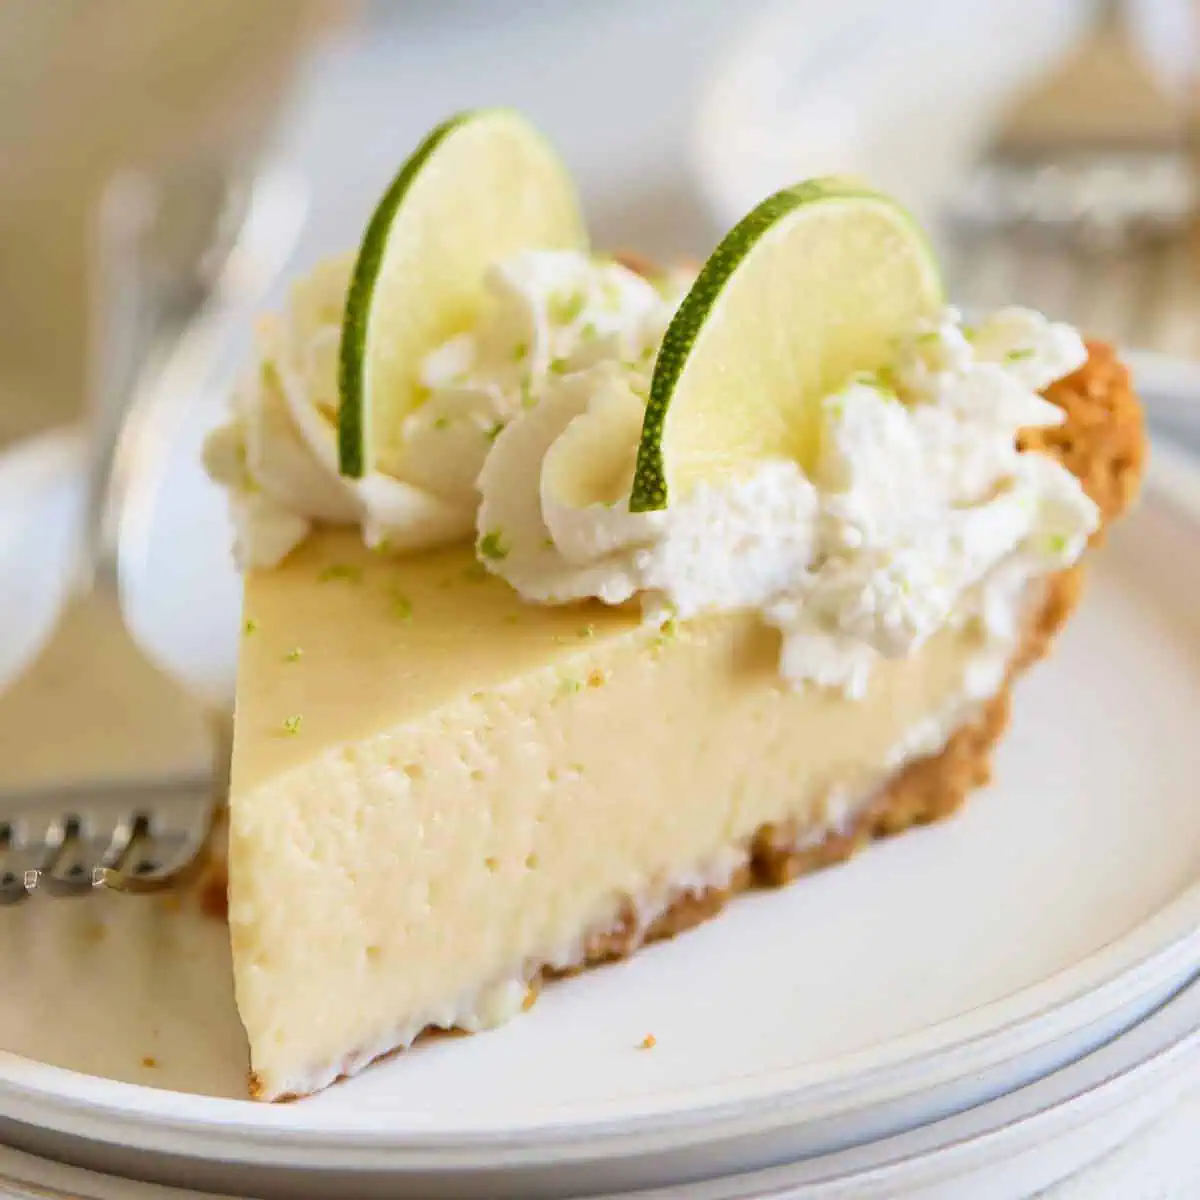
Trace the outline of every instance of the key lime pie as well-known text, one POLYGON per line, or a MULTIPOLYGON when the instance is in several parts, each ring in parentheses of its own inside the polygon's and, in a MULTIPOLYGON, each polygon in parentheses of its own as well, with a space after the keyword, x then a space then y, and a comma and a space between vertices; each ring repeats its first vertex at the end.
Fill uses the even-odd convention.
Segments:
POLYGON ((1015 673, 1040 655, 1076 601, 1082 552, 1133 497, 1144 452, 1140 413, 1112 352, 1027 309, 1005 308, 970 328, 946 304, 926 241, 894 201, 846 180, 811 180, 770 197, 727 235, 697 275, 639 271, 589 250, 572 183, 540 136, 515 114, 485 110, 456 118, 430 134, 381 201, 356 256, 323 264, 296 286, 285 315, 262 320, 257 363, 237 392, 233 419, 208 441, 207 468, 227 489, 246 586, 230 808, 229 910, 238 1004, 250 1041, 253 1095, 268 1101, 307 1094, 436 1028, 487 1029, 528 1008, 541 979, 622 955, 713 915, 732 894, 844 858, 869 839, 946 815, 986 776, 1015 673))

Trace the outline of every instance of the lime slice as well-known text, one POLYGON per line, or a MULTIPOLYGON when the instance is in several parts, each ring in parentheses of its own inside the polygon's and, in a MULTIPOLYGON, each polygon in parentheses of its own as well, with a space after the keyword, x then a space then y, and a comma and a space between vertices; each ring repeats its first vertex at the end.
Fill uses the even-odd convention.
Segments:
POLYGON ((765 458, 791 457, 810 470, 819 447, 819 400, 845 383, 854 372, 877 370, 894 357, 899 340, 942 304, 942 290, 931 248, 906 212, 894 201, 846 178, 806 181, 774 195, 743 219, 723 240, 706 263, 667 329, 656 363, 640 441, 631 505, 634 512, 661 509, 703 480, 717 480, 765 458))
POLYGON ((366 231, 354 267, 345 308, 339 362, 339 463, 342 474, 359 478, 372 468, 400 473, 403 418, 420 402, 419 365, 427 353, 472 324, 483 299, 485 271, 494 263, 526 249, 585 249, 586 236, 577 195, 570 175, 542 136, 520 116, 505 110, 479 110, 455 116, 431 132, 404 165, 377 206, 366 231))

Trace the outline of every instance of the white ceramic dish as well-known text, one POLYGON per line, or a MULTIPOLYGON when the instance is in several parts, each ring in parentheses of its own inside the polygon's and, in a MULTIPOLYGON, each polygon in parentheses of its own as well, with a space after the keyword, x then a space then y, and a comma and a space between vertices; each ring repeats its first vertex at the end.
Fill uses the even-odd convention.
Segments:
MULTIPOLYGON (((906 837, 781 893, 745 899, 701 931, 546 992, 533 1015, 487 1037, 431 1043, 303 1104, 267 1108, 239 1100, 245 1066, 220 926, 143 901, 107 896, 75 905, 46 901, 0 915, 0 961, 23 965, 0 992, 0 1118, 10 1122, 4 1137, 45 1152, 197 1186, 263 1190, 272 1171, 308 1167, 306 1195, 345 1195, 345 1172, 355 1172, 354 1193, 425 1194, 435 1182, 459 1195, 550 1195, 566 1186, 600 1189, 661 1184, 834 1150, 926 1123, 1044 1075, 1137 1021, 1200 965, 1200 811, 1194 803, 1194 719, 1200 708, 1200 474, 1163 448, 1150 494, 1097 563, 1088 600, 1053 658, 1021 687, 1015 726, 999 758, 997 783, 976 797, 959 820, 906 837), (647 1031, 659 1038, 653 1053, 635 1049, 647 1031)), ((228 694, 236 636, 238 595, 220 503, 195 466, 200 435, 216 414, 208 400, 183 410, 142 482, 160 493, 151 518, 130 540, 129 608, 148 645, 214 695, 228 694)), ((72 509, 71 445, 59 439, 30 447, 0 464, 0 630, 29 638, 51 604, 72 509)))
MULTIPOLYGON (((905 1134, 835 1154, 703 1182, 595 1197, 591 1200, 955 1200, 1007 1200, 1036 1193, 1081 1171, 1161 1117, 1194 1090, 1200 1070, 1200 985, 1197 981, 1136 1026, 1085 1058, 1002 1098, 905 1134)), ((217 1200, 214 1195, 101 1175, 0 1146, 0 1187, 15 1200, 217 1200)), ((312 1193, 304 1176, 278 1188, 274 1195, 307 1199, 312 1193)))

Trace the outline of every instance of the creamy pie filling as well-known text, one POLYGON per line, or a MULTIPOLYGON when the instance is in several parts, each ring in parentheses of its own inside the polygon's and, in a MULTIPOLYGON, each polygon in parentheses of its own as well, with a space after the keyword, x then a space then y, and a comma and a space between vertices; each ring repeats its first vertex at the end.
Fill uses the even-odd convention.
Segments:
POLYGON ((238 388, 232 420, 208 440, 206 465, 227 490, 247 582, 231 829, 230 919, 240 1003, 262 1095, 306 1094, 433 1027, 487 1028, 516 1013, 538 971, 580 965, 590 940, 625 922, 642 931, 680 898, 729 885, 762 826, 786 820, 801 848, 845 830, 904 765, 937 752, 999 692, 1048 578, 1076 561, 1100 518, 1075 477, 1050 456, 1017 453, 1016 432, 1064 420, 1038 392, 1085 361, 1078 334, 1024 309, 1003 309, 971 331, 952 310, 899 347, 889 370, 852 379, 822 402, 821 452, 810 470, 779 460, 696 490, 659 513, 631 513, 628 488, 655 352, 686 280, 649 281, 612 262, 569 253, 527 253, 492 270, 492 299, 478 326, 434 351, 422 369, 428 396, 405 426, 411 466, 400 476, 340 477, 336 449, 336 355, 348 263, 326 263, 298 287, 286 316, 262 323, 259 360, 238 388), (302 986, 315 955, 339 990, 302 986), (311 644, 295 644, 296 631, 321 631, 311 644))

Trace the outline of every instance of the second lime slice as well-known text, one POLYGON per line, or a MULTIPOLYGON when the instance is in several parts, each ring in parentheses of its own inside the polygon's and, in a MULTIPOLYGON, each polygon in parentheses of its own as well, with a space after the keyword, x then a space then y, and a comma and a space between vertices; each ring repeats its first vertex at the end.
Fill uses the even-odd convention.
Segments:
POLYGON ((634 511, 653 511, 688 493, 699 480, 719 480, 765 458, 789 457, 810 469, 819 448, 819 401, 857 372, 877 370, 895 356, 899 341, 940 308, 943 294, 933 253, 919 229, 896 202, 850 180, 813 180, 776 193, 747 216, 723 240, 701 271, 669 326, 656 362, 639 449, 631 506, 634 511))

